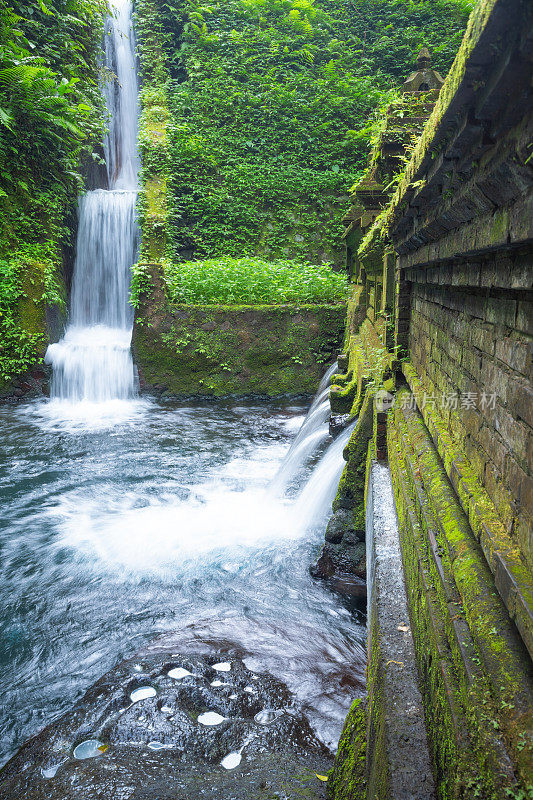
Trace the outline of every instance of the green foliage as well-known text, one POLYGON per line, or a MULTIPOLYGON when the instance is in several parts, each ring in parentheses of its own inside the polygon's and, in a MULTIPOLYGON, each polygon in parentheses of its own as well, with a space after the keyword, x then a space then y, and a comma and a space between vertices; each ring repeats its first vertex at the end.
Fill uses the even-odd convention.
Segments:
POLYGON ((346 299, 347 284, 345 275, 332 270, 329 265, 318 265, 303 264, 288 260, 268 262, 252 257, 236 259, 227 256, 216 259, 184 262, 177 265, 170 262, 164 262, 164 276, 171 301, 175 303, 199 304, 274 304, 299 302, 304 303, 335 303, 346 299))
POLYGON ((38 262, 43 266, 44 289, 37 302, 57 303, 60 297, 51 279, 57 272, 59 248, 69 235, 65 220, 83 183, 80 171, 81 163, 91 157, 93 142, 101 140, 104 118, 97 63, 105 2, 101 0, 23 0, 16 3, 0 0, 0 324, 2 339, 0 354, 0 377, 6 379, 22 372, 36 359, 42 348, 44 329, 39 332, 26 327, 19 310, 31 265, 38 262))
MULTIPOLYGON (((373 112, 387 101, 391 89, 412 72, 414 59, 422 43, 434 50, 436 67, 446 73, 460 42, 470 5, 458 0, 231 0, 203 4, 198 0, 140 0, 138 7, 140 51, 143 68, 151 82, 166 85, 171 120, 164 156, 169 192, 168 204, 171 257, 175 260, 226 254, 341 262, 339 218, 348 190, 366 165, 371 133, 366 128, 373 112)), ((156 166, 148 145, 143 152, 145 180, 151 177, 156 166)))
POLYGON ((40 326, 33 324, 32 315, 38 314, 38 307, 43 304, 64 306, 64 301, 57 278, 57 260, 51 251, 50 245, 21 245, 21 249, 12 254, 7 258, 0 258, 0 381, 8 381, 27 370, 42 353, 44 342, 43 331, 35 330, 40 326), (21 307, 24 303, 29 311, 21 314, 21 307))

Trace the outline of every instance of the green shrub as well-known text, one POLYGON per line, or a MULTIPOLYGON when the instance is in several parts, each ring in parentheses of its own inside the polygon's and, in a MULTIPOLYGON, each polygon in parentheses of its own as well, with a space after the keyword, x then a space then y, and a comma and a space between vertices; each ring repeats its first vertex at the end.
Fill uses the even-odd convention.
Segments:
POLYGON ((223 257, 209 260, 192 261, 176 264, 164 262, 164 274, 170 298, 174 303, 197 304, 270 304, 293 303, 336 303, 346 298, 346 276, 332 270, 329 265, 312 265, 288 260, 266 261, 256 258, 240 258, 223 257))

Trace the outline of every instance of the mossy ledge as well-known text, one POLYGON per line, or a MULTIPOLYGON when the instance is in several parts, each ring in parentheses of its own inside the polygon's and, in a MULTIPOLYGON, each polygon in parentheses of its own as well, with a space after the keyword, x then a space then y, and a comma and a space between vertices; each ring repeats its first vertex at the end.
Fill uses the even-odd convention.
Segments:
POLYGON ((346 304, 324 305, 226 305, 172 305, 167 297, 158 264, 152 264, 147 269, 146 288, 141 294, 135 320, 132 345, 143 388, 173 397, 271 396, 313 394, 326 366, 332 362, 342 340, 346 313, 346 304))

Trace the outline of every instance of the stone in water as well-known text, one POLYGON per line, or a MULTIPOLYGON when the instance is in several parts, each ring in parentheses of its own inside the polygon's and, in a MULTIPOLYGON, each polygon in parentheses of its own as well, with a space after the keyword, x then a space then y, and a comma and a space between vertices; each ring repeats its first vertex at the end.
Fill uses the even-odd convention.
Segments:
POLYGON ((255 691, 254 690, 251 686, 246 686, 245 688, 244 686, 244 691, 251 694, 255 691))
POLYGON ((180 680, 192 674, 191 672, 181 667, 177 667, 172 669, 167 673, 169 677, 174 678, 172 679, 180 680))
POLYGON ((238 695, 237 694, 234 694, 230 695, 229 699, 233 699, 231 700, 237 699, 238 695))
POLYGON ((207 712, 199 715, 198 720, 199 723, 206 726, 214 726, 218 725, 223 722, 226 718, 214 712, 207 712))
POLYGON ((133 703, 137 702, 156 696, 157 692, 156 692, 155 688, 149 686, 145 686, 139 688, 135 690, 130 694, 130 698, 133 703))
POLYGON ((225 769, 230 770, 235 768, 241 763, 242 757, 239 752, 232 752, 225 757, 221 762, 221 764, 225 769))
POLYGON ((81 742, 73 751, 74 759, 83 760, 95 757, 100 756, 105 752, 106 746, 101 742, 95 739, 92 739, 81 742))
POLYGON ((214 680, 216 681, 212 681, 210 685, 213 687, 219 687, 225 685, 222 681, 218 680, 214 680))
POLYGON ((214 664, 212 668, 217 671, 224 672, 229 672, 231 669, 231 663, 227 662, 220 662, 216 664, 214 664))

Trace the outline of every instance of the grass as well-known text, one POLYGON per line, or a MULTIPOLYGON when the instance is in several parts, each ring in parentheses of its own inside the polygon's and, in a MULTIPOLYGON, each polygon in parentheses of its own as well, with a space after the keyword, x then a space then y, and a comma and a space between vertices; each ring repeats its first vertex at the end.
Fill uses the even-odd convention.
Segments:
POLYGON ((342 302, 346 298, 347 280, 345 273, 334 272, 330 265, 313 265, 290 260, 265 261, 254 257, 237 258, 222 257, 213 259, 190 261, 177 264, 165 261, 164 274, 171 302, 195 305, 209 304, 268 304, 301 303, 313 304, 342 302))

